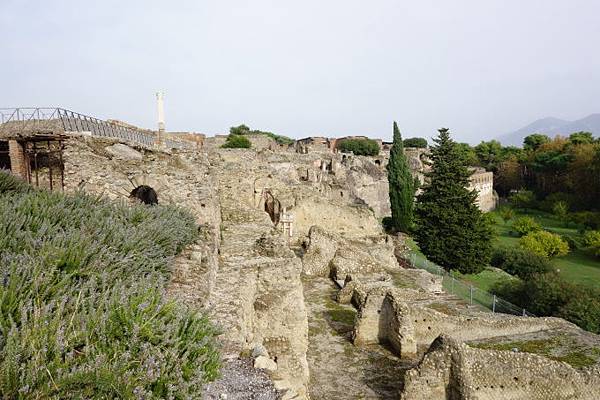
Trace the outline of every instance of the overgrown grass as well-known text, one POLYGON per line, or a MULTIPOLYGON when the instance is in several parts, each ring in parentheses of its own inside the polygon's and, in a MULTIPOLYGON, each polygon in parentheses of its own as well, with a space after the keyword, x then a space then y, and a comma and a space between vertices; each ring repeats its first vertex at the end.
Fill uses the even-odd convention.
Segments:
POLYGON ((70 195, 33 190, 0 171, 0 397, 7 399, 69 399, 92 398, 153 399, 198 397, 203 383, 216 377, 219 365, 219 357, 214 339, 217 332, 205 317, 165 298, 165 286, 169 278, 168 262, 187 244, 195 239, 197 231, 192 215, 176 208, 115 203, 82 194, 70 195))

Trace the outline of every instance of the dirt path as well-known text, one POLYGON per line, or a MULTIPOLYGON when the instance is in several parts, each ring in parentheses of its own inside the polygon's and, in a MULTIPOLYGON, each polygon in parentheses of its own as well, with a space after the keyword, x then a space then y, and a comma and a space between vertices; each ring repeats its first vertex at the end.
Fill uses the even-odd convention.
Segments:
POLYGON ((335 284, 326 278, 303 277, 305 299, 309 321, 309 347, 307 355, 310 372, 309 390, 312 399, 397 399, 402 385, 402 375, 411 364, 400 360, 382 346, 356 347, 349 341, 356 311, 352 306, 340 305, 333 300, 336 292, 335 284))

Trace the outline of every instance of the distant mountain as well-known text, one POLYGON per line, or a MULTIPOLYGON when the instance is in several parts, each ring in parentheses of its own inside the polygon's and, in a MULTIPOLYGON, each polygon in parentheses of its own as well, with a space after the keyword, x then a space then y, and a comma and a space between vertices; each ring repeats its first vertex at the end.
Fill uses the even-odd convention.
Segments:
POLYGON ((569 121, 551 117, 540 119, 518 130, 508 134, 502 135, 497 138, 503 145, 510 145, 521 146, 523 142, 524 137, 534 133, 538 133, 545 134, 551 137, 559 135, 567 136, 573 132, 584 131, 593 133, 596 137, 600 136, 600 112, 575 121, 569 121))

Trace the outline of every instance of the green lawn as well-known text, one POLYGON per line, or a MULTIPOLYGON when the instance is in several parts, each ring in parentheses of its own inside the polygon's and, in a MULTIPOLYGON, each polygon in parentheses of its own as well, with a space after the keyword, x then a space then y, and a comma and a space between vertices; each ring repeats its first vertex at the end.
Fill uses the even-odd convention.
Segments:
MULTIPOLYGON (((552 261, 553 265, 558 269, 561 276, 571 282, 590 286, 600 288, 600 260, 587 252, 585 249, 580 248, 571 251, 567 256, 557 258, 552 261)), ((518 246, 519 238, 510 232, 512 223, 516 218, 527 215, 534 218, 545 229, 558 234, 569 237, 577 241, 581 241, 581 236, 575 227, 565 227, 564 224, 556 219, 550 214, 537 211, 519 212, 515 211, 515 216, 513 220, 505 223, 496 212, 491 212, 495 216, 497 222, 496 227, 498 234, 495 245, 497 247, 503 246, 508 247, 518 246)))
MULTIPOLYGON (((553 265, 558 269, 561 276, 570 282, 600 288, 600 260, 588 253, 585 249, 580 248, 571 251, 568 255, 552 260, 553 265)), ((505 223, 496 212, 492 212, 497 222, 495 226, 498 235, 495 240, 494 247, 515 247, 519 245, 519 237, 511 233, 511 227, 514 220, 519 217, 527 215, 533 217, 545 229, 573 239, 580 242, 581 236, 575 227, 566 227, 550 214, 535 210, 524 212, 515 210, 515 215, 512 221, 505 223)), ((478 274, 463 275, 455 272, 455 277, 472 284, 482 290, 489 291, 499 280, 510 279, 510 275, 500 270, 488 268, 478 274)), ((414 253, 414 261, 419 267, 432 271, 432 265, 427 263, 426 259, 419 250, 413 240, 409 240, 407 244, 414 253)))

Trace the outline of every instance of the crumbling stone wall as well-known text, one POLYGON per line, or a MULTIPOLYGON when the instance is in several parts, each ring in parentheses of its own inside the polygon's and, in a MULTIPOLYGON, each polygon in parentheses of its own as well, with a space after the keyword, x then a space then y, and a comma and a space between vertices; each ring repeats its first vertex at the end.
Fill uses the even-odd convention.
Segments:
POLYGON ((329 276, 335 280, 342 281, 350 274, 360 274, 384 271, 390 269, 399 269, 394 253, 394 244, 391 238, 384 234, 349 239, 325 230, 317 225, 310 227, 309 234, 303 244, 305 251, 302 258, 303 266, 303 272, 308 275, 329 276))
POLYGON ((506 336, 547 330, 573 325, 559 318, 534 318, 481 312, 469 315, 458 314, 449 315, 428 307, 426 300, 428 296, 433 302, 433 295, 423 293, 416 297, 414 291, 382 287, 372 289, 360 305, 354 332, 355 343, 362 344, 386 341, 403 357, 412 357, 416 355, 419 347, 428 347, 439 334, 446 334, 458 340, 465 341, 501 336, 506 336), (398 313, 390 316, 389 313, 398 313))
POLYGON ((567 399, 582 400, 596 400, 600 391, 600 368, 596 367, 577 370, 565 363, 554 361, 538 355, 517 352, 476 349, 463 344, 448 336, 440 336, 434 341, 417 368, 411 370, 406 373, 404 386, 401 396, 401 400, 516 400, 520 399, 537 400, 567 399))
POLYGON ((185 208, 195 216, 200 229, 200 239, 174 261, 172 282, 168 289, 171 294, 197 306, 203 306, 214 286, 217 271, 220 234, 221 214, 216 191, 216 184, 211 174, 211 167, 207 155, 193 151, 170 154, 164 152, 130 147, 115 140, 79 136, 66 140, 63 158, 65 166, 65 190, 70 191, 81 190, 113 199, 127 201, 132 190, 139 185, 148 185, 157 192, 159 204, 171 204, 185 208))

